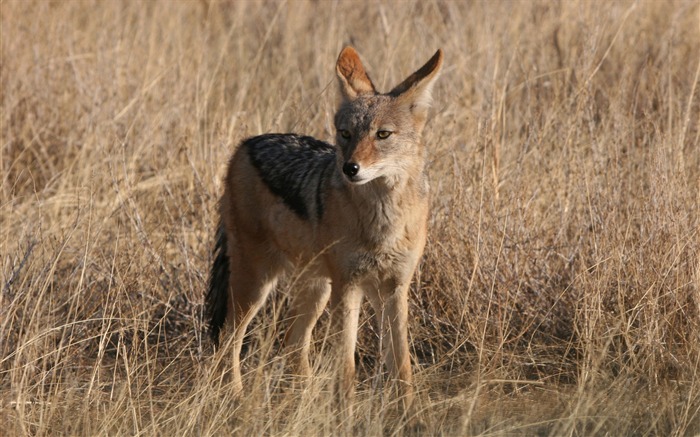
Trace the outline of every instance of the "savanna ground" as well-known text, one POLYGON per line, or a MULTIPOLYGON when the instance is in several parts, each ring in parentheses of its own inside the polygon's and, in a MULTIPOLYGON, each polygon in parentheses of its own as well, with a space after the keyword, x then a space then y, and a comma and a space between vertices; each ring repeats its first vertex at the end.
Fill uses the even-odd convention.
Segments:
POLYGON ((579 2, 321 1, 65 1, 2 1, 1 11, 0 300, 0 427, 2 435, 381 435, 403 431, 377 361, 377 335, 371 322, 364 323, 358 354, 358 395, 354 418, 339 421, 329 387, 333 366, 326 363, 325 314, 316 330, 315 377, 304 390, 289 389, 278 355, 288 285, 282 285, 254 327, 244 368, 246 395, 237 401, 212 371, 212 351, 201 318, 225 162, 240 140, 259 133, 296 131, 331 141, 337 92, 333 63, 344 44, 355 45, 379 88, 386 91, 443 47, 446 62, 434 94, 434 107, 424 137, 429 149, 433 198, 428 245, 411 294, 410 331, 416 381, 418 414, 429 435, 529 435, 552 436, 625 435, 689 436, 700 433, 700 11, 698 1, 579 2))

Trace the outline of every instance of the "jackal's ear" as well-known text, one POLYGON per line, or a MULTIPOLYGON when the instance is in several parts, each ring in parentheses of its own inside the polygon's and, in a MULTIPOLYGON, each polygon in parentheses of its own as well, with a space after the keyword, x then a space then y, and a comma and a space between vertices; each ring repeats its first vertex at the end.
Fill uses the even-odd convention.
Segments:
POLYGON ((349 100, 353 100, 359 96, 368 94, 373 95, 377 93, 373 83, 366 72, 364 67, 361 62, 358 54, 354 48, 347 46, 341 52, 338 58, 336 66, 336 71, 339 81, 341 91, 345 99, 349 100))
POLYGON ((432 87, 440 71, 443 61, 443 53, 439 48, 437 51, 427 63, 397 86, 388 94, 401 100, 410 103, 412 109, 417 113, 425 113, 430 105, 432 100, 432 87))

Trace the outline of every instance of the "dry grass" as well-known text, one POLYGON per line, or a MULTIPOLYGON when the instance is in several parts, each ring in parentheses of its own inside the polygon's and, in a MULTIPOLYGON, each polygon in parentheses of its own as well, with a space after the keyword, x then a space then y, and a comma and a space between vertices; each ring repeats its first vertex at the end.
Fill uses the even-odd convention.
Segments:
POLYGON ((284 305, 284 289, 256 325, 247 361, 245 402, 234 401, 229 390, 212 382, 210 345, 202 332, 201 310, 216 221, 215 209, 226 159, 242 138, 263 132, 295 131, 330 140, 336 95, 334 61, 343 44, 352 43, 362 53, 379 87, 387 89, 443 47, 447 64, 436 88, 435 108, 424 138, 430 147, 433 202, 429 242, 411 304, 411 326, 420 413, 431 435, 692 435, 700 433, 700 11, 698 1, 570 2, 222 2, 2 1, 0 34, 1 156, 0 428, 5 435, 377 435, 401 431, 375 362, 376 340, 370 325, 361 340, 358 404, 353 423, 338 423, 326 382, 333 370, 317 359, 317 376, 304 391, 288 388, 275 356, 280 330, 273 322, 284 305))

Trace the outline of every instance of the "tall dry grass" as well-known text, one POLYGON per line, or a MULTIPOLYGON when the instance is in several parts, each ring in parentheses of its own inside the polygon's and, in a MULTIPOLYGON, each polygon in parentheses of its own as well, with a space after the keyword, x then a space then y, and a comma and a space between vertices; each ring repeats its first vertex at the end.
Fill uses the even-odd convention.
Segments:
POLYGON ((447 62, 435 91, 435 107, 427 128, 433 196, 428 248, 412 292, 410 323, 420 417, 429 435, 692 435, 700 433, 700 8, 697 1, 577 2, 487 2, 153 1, 4 1, 0 4, 1 156, 0 428, 3 435, 377 435, 403 432, 376 361, 376 333, 366 322, 359 347, 359 392, 354 418, 339 422, 327 384, 334 369, 323 360, 325 344, 318 342, 315 377, 304 390, 289 387, 277 357, 278 340, 284 328, 284 285, 255 324, 246 361, 246 397, 236 401, 228 387, 216 384, 201 315, 216 220, 216 204, 226 159, 242 138, 267 131, 296 131, 331 140, 336 93, 334 63, 339 50, 349 42, 358 48, 380 88, 387 89, 416 68, 441 46, 447 62))

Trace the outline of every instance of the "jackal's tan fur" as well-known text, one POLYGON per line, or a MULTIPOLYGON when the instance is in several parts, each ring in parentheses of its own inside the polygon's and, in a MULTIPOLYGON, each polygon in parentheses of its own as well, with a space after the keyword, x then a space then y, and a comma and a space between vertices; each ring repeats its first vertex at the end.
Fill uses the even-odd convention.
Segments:
POLYGON ((366 295, 379 318, 384 338, 384 362, 401 388, 404 405, 409 405, 413 398, 412 377, 407 336, 407 301, 409 285, 425 246, 428 214, 428 183, 425 172, 425 149, 420 140, 431 98, 431 89, 441 67, 443 56, 440 50, 421 68, 387 94, 378 94, 353 47, 346 47, 338 58, 336 70, 343 99, 335 117, 336 147, 311 138, 288 134, 266 135, 245 140, 230 160, 220 209, 222 223, 207 301, 207 311, 216 338, 220 329, 233 334, 233 382, 237 390, 241 389, 240 354, 246 328, 281 275, 295 268, 303 270, 302 279, 291 305, 291 320, 286 339, 297 373, 310 374, 308 355, 312 329, 330 298, 333 340, 338 342, 341 362, 341 391, 352 397, 355 371, 354 355, 361 301, 366 295))

